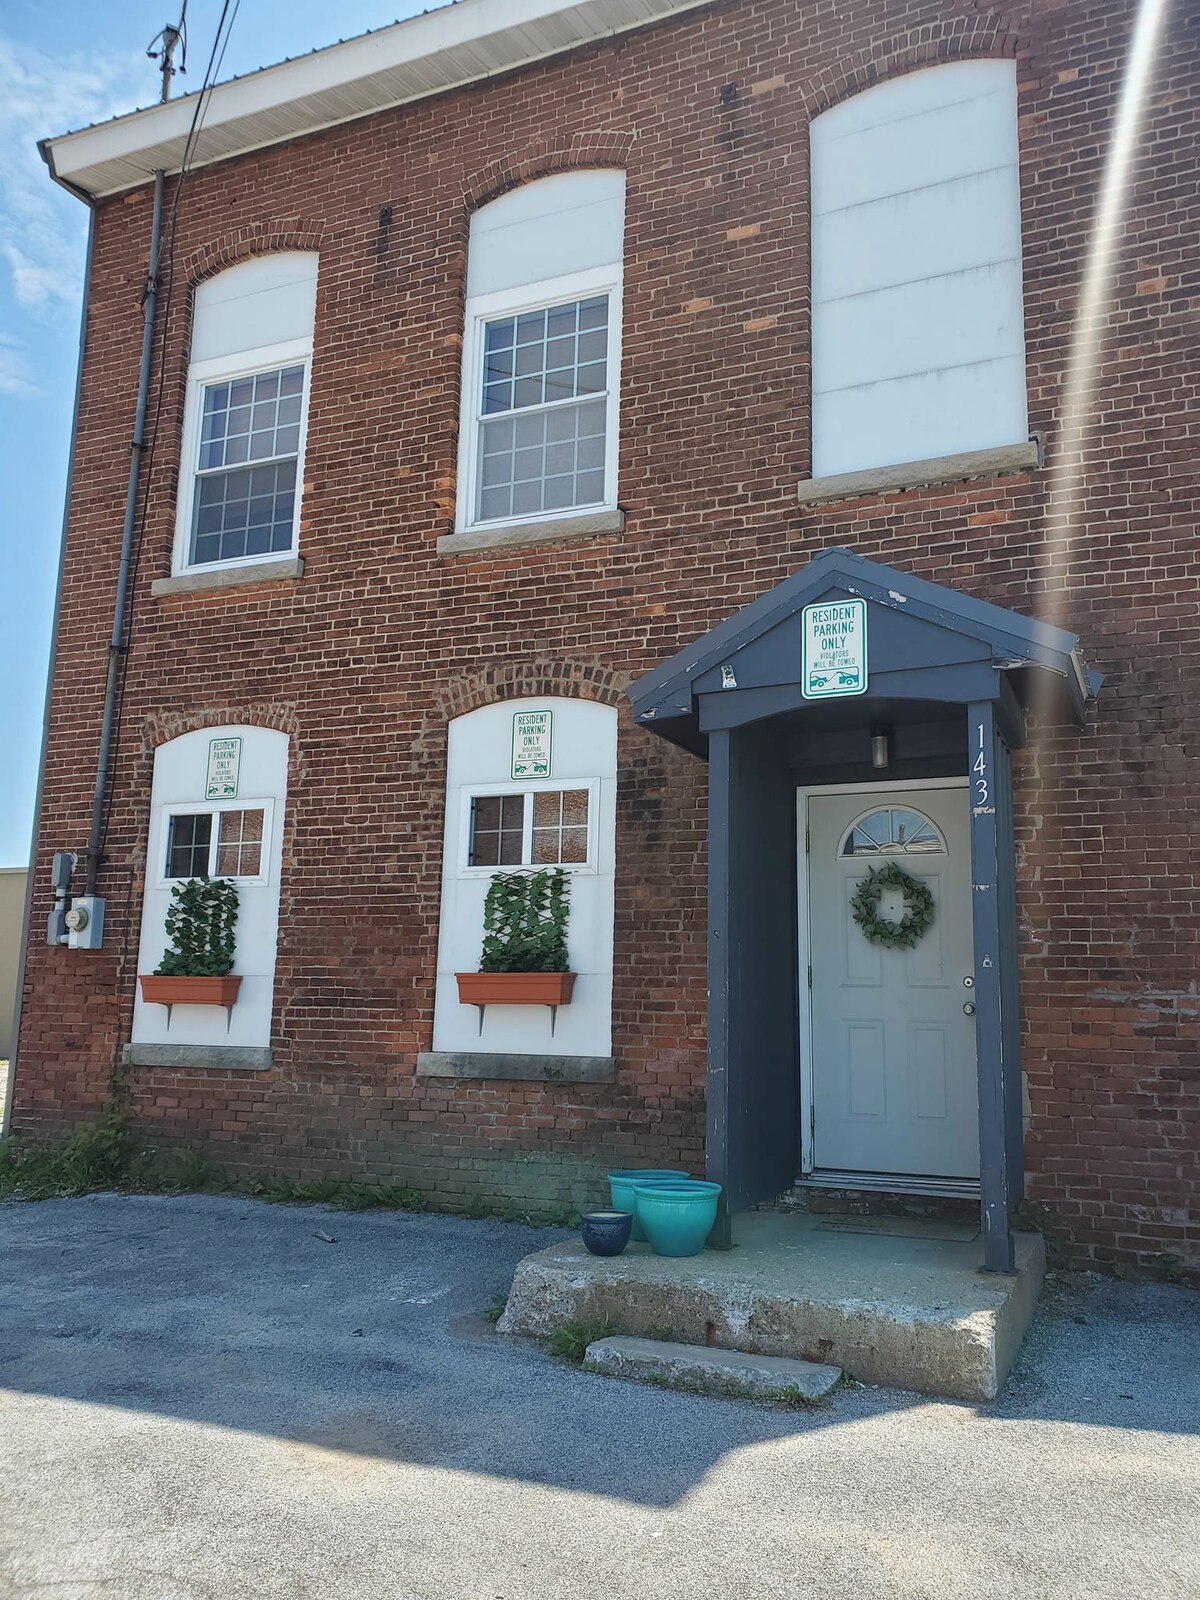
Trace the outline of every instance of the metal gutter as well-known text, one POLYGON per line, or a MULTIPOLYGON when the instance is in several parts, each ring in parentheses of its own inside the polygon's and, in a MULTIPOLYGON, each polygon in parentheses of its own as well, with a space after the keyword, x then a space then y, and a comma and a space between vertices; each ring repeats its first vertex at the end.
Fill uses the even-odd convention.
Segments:
POLYGON ((135 413, 112 631, 109 646, 105 698, 86 862, 85 895, 94 896, 99 872, 105 808, 109 784, 109 767, 119 678, 125 649, 124 638, 134 531, 143 449, 156 310, 164 180, 161 169, 154 177, 153 208, 146 285, 143 302, 143 335, 135 413))

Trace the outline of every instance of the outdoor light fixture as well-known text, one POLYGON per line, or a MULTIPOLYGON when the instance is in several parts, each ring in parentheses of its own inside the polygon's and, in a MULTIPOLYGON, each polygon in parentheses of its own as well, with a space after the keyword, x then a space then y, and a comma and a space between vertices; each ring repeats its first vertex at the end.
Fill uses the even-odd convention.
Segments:
POLYGON ((877 769, 884 769, 888 767, 890 760, 890 736, 886 729, 874 728, 871 732, 871 756, 872 766, 877 769))

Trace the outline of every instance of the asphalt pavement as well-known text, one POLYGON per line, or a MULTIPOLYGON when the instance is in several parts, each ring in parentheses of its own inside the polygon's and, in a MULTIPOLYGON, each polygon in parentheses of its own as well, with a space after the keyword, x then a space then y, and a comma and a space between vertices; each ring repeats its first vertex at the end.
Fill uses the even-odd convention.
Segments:
POLYGON ((63 1600, 668 1600, 773 1596, 839 1599, 1197 1600, 1200 1581, 1200 1297, 1184 1289, 1070 1277, 1053 1282, 1010 1382, 997 1404, 977 1407, 882 1390, 840 1389, 820 1407, 799 1412, 680 1394, 588 1374, 495 1334, 481 1315, 520 1257, 562 1233, 498 1222, 273 1206, 233 1198, 108 1196, 0 1207, 0 1452, 5 1500, 0 1532, 0 1598, 63 1600))

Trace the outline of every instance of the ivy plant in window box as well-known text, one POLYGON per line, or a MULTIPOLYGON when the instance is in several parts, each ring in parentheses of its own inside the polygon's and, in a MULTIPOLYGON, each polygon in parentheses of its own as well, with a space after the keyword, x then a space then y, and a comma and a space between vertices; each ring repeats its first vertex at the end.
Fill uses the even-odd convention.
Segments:
POLYGON ((239 895, 235 884, 227 880, 194 878, 175 885, 165 923, 170 945, 154 974, 139 976, 144 1001, 171 1006, 175 1004, 232 1006, 236 1002, 242 979, 232 974, 235 950, 239 895))
POLYGON ((479 972, 456 974, 460 1001, 482 1007, 489 1004, 557 1006, 570 1003, 576 974, 568 970, 567 928, 569 917, 569 883, 566 873, 558 869, 496 874, 489 885, 484 907, 484 935, 479 972))

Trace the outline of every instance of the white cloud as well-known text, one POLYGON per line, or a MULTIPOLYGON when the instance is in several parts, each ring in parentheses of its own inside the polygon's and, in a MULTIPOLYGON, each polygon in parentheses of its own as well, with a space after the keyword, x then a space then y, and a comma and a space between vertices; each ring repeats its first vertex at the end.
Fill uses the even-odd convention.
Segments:
POLYGON ((39 138, 88 125, 134 107, 147 90, 145 63, 136 56, 90 57, 71 54, 53 56, 0 37, 0 146, 7 152, 0 166, 0 254, 18 304, 36 312, 52 315, 78 299, 79 241, 83 207, 55 187, 36 147, 39 138))
POLYGON ((33 371, 22 344, 14 338, 0 333, 0 393, 26 397, 40 396, 43 392, 33 377, 33 371))

